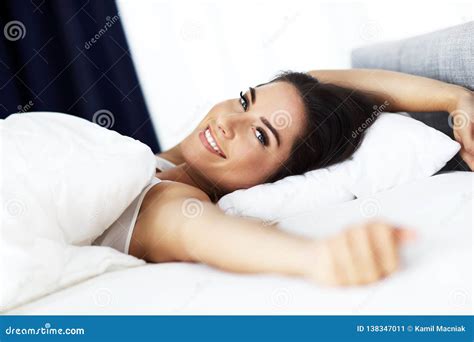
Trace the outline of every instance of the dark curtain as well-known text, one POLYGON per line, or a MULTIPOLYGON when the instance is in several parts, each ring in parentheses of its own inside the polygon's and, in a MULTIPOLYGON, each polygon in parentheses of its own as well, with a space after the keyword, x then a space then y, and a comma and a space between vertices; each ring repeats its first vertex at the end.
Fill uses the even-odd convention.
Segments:
POLYGON ((6 118, 10 113, 32 111, 54 111, 72 114, 95 122, 101 125, 146 143, 155 153, 160 152, 159 146, 137 77, 116 4, 113 0, 1 0, 0 8, 0 118, 6 118))

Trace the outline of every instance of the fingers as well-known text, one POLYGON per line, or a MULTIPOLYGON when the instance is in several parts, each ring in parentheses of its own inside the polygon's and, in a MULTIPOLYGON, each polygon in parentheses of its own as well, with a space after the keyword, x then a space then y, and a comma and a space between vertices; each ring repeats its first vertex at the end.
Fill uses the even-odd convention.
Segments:
POLYGON ((328 255, 325 257, 330 261, 325 264, 331 267, 325 277, 323 277, 328 285, 337 285, 341 286, 354 285, 361 285, 374 282, 395 272, 399 267, 399 246, 403 243, 414 240, 416 236, 413 230, 397 228, 385 223, 375 222, 368 222, 360 225, 357 225, 330 239, 327 244, 328 255))
POLYGON ((411 229, 398 228, 394 228, 393 231, 394 236, 397 242, 402 243, 410 242, 415 240, 417 239, 417 235, 415 231, 411 229))
POLYGON ((372 246, 373 242, 368 230, 363 227, 359 227, 359 228, 351 230, 347 235, 351 237, 351 246, 357 246, 356 248, 352 248, 352 252, 355 265, 356 263, 358 277, 356 282, 353 284, 367 284, 378 280, 382 275, 381 268, 378 262, 378 258, 372 246))

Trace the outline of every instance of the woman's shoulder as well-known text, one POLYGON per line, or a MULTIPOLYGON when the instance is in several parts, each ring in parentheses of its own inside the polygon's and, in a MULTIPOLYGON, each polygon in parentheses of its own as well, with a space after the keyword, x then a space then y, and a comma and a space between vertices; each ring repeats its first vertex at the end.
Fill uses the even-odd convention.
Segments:
MULTIPOLYGON (((129 251, 130 254, 140 258, 144 255, 148 255, 147 260, 158 260, 158 257, 153 257, 157 252, 155 246, 158 240, 152 237, 162 236, 163 232, 176 225, 185 206, 188 199, 193 199, 193 206, 195 201, 206 202, 210 200, 206 193, 199 189, 186 184, 173 181, 167 181, 161 180, 153 185, 146 193, 143 199, 135 225, 129 251)), ((169 260, 164 257, 162 252, 159 252, 161 261, 169 260)))
POLYGON ((150 200, 157 205, 164 202, 171 200, 179 199, 194 198, 202 201, 211 202, 211 200, 207 193, 200 189, 193 186, 187 184, 174 181, 163 181, 163 180, 152 187, 149 191, 146 196, 150 200))
MULTIPOLYGON (((203 202, 211 202, 209 196, 203 191, 187 184, 173 181, 161 181, 150 188, 145 195, 139 211, 136 226, 145 227, 151 227, 155 226, 157 222, 165 225, 170 220, 176 219, 176 213, 174 210, 177 208, 183 208, 187 200, 191 199, 203 202)), ((142 228, 137 230, 143 230, 147 228, 142 228)))

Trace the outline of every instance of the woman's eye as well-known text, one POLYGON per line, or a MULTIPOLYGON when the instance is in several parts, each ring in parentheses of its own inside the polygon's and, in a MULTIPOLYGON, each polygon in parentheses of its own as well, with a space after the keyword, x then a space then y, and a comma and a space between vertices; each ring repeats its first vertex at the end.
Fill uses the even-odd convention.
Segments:
POLYGON ((243 111, 247 111, 248 107, 248 102, 245 96, 241 90, 240 95, 240 103, 242 107, 245 110, 243 111))
POLYGON ((267 144, 267 139, 265 133, 260 129, 256 129, 255 132, 257 138, 262 145, 266 146, 267 144))

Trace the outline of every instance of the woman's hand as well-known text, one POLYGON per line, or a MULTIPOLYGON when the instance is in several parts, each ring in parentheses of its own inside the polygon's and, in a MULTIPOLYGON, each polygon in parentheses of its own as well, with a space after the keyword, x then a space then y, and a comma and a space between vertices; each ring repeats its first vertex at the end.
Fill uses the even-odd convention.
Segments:
POLYGON ((474 92, 465 89, 456 99, 449 110, 450 116, 450 125, 453 129, 453 133, 455 138, 461 145, 460 155, 473 172, 474 170, 474 92))
POLYGON ((313 249, 313 263, 308 264, 307 275, 311 279, 320 284, 332 286, 340 286, 361 285, 374 282, 391 274, 399 268, 399 257, 398 250, 401 243, 414 237, 414 232, 410 230, 397 228, 385 223, 373 221, 351 226, 347 229, 333 237, 325 240, 315 242, 313 249))

